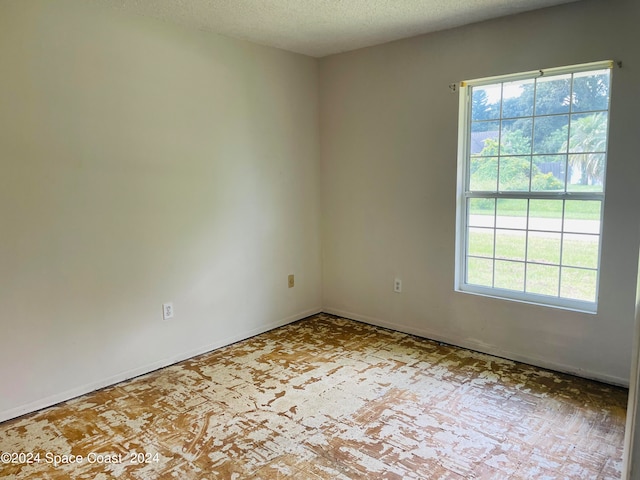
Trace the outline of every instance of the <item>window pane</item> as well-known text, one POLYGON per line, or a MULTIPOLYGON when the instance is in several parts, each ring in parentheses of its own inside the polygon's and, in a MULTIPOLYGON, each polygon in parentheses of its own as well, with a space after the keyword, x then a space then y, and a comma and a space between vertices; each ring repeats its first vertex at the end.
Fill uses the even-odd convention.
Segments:
POLYGON ((597 268, 598 263, 599 235, 587 235, 565 234, 563 238, 562 265, 592 268, 597 268))
POLYGON ((497 288, 520 291, 524 291, 524 263, 500 260, 495 260, 495 279, 494 286, 497 288))
POLYGON ((499 191, 529 191, 530 182, 529 178, 531 170, 531 157, 501 157, 499 163, 499 191))
POLYGON ((569 112, 571 83, 571 74, 566 75, 559 75, 548 77, 542 77, 537 79, 536 84, 536 104, 535 115, 541 115, 556 114, 569 112))
POLYGON ((472 157, 470 161, 470 168, 469 191, 497 191, 498 169, 498 157, 472 157))
POLYGON ((584 153, 582 154, 572 154, 568 156, 568 161, 570 176, 566 191, 591 192, 602 192, 604 180, 605 162, 606 155, 602 153, 584 153))
POLYGON ((569 141, 569 153, 602 153, 606 152, 607 142, 607 130, 608 116, 606 112, 600 112, 596 113, 571 115, 571 119, 569 141))
POLYGON ((535 117, 533 139, 533 153, 542 154, 548 154, 565 153, 567 150, 569 115, 557 115, 559 116, 539 117, 535 117))
POLYGON ((533 157, 533 161, 531 187, 531 191, 560 191, 565 189, 565 177, 567 157, 562 155, 538 155, 533 157))
POLYGON ((503 107, 502 117, 507 118, 531 116, 533 113, 533 101, 534 79, 530 79, 511 82, 505 82, 503 85, 503 107))
POLYGON ((493 271, 493 260, 481 258, 468 257, 467 268, 467 283, 469 284, 492 287, 493 271))
POLYGON ((493 258, 494 252, 494 230, 486 228, 469 228, 468 239, 468 255, 493 258))
POLYGON ((561 235, 558 233, 536 232, 528 232, 527 261, 533 262, 558 265, 560 262, 561 240, 561 235))
POLYGON ((531 153, 532 120, 528 117, 527 119, 507 120, 503 121, 501 125, 500 151, 500 155, 530 155, 531 153))
POLYGON ((530 293, 555 296, 558 296, 559 282, 559 268, 558 266, 527 264, 526 285, 526 291, 530 293))
POLYGON ((573 103, 572 110, 575 112, 583 111, 604 110, 608 109, 610 82, 610 70, 600 70, 602 71, 583 72, 574 74, 573 87, 573 103))
POLYGON ((495 258, 518 260, 523 261, 525 260, 526 241, 526 231, 502 230, 496 230, 495 243, 495 258))
POLYGON ((533 199, 530 200, 529 223, 529 229, 533 230, 554 231, 560 232, 562 228, 563 200, 549 200, 533 199))
POLYGON ((495 227, 495 199, 474 198, 468 200, 468 222, 469 226, 478 227, 495 227))
POLYGON ((472 92, 472 120, 481 120, 496 119, 500 117, 501 93, 501 84, 497 84, 495 85, 473 87, 472 92))
POLYGON ((593 270, 587 270, 563 267, 561 270, 561 276, 560 295, 565 298, 595 302, 596 300, 596 288, 597 272, 593 270))
POLYGON ((483 156, 497 156, 499 152, 498 151, 500 127, 500 122, 492 122, 472 122, 471 127, 470 152, 472 156, 482 155, 483 156))
POLYGON ((601 201, 566 200, 565 204, 565 209, 564 228, 565 232, 574 233, 587 233, 600 234, 600 219, 601 201))
POLYGON ((497 210, 496 225, 498 228, 521 229, 527 229, 527 211, 528 199, 497 199, 497 210))

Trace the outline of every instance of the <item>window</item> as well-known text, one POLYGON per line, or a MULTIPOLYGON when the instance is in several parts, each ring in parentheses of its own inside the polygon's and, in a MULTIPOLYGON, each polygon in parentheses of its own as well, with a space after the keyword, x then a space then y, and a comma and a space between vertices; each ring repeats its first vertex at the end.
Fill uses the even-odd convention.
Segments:
POLYGON ((611 69, 614 62, 601 62, 470 81, 461 82, 458 178, 458 217, 456 271, 456 290, 591 312, 597 309, 603 205, 604 200, 611 69))

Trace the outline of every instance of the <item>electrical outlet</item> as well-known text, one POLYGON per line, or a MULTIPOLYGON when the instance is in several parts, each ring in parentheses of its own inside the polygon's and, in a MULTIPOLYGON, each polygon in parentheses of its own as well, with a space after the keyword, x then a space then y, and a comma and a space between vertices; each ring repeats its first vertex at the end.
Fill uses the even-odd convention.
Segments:
POLYGON ((289 274, 291 275, 288 275, 288 288, 293 288, 295 285, 294 275, 293 274, 289 274))
POLYGON ((394 292, 397 293, 401 293, 402 291, 402 282, 401 280, 396 278, 394 281, 394 292))
POLYGON ((173 318, 174 314, 173 304, 171 303, 166 303, 162 305, 163 309, 163 319, 166 320, 173 318))

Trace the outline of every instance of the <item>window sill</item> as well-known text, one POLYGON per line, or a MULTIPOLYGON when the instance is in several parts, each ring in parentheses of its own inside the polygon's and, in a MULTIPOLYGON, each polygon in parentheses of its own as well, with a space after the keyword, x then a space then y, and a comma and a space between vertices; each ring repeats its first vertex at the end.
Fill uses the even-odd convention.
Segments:
POLYGON ((559 299, 555 297, 549 297, 541 295, 527 294, 501 289, 485 289, 478 287, 467 285, 455 288, 456 292, 484 297, 494 299, 531 305, 584 314, 597 315, 598 303, 574 300, 559 299))

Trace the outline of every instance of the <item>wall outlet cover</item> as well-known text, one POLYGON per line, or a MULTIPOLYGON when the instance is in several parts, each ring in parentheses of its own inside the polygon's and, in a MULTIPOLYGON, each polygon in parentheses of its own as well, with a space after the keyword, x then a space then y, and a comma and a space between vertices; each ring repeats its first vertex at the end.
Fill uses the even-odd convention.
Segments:
POLYGON ((173 318, 174 314, 173 304, 171 303, 167 303, 163 304, 163 319, 166 320, 173 318))

